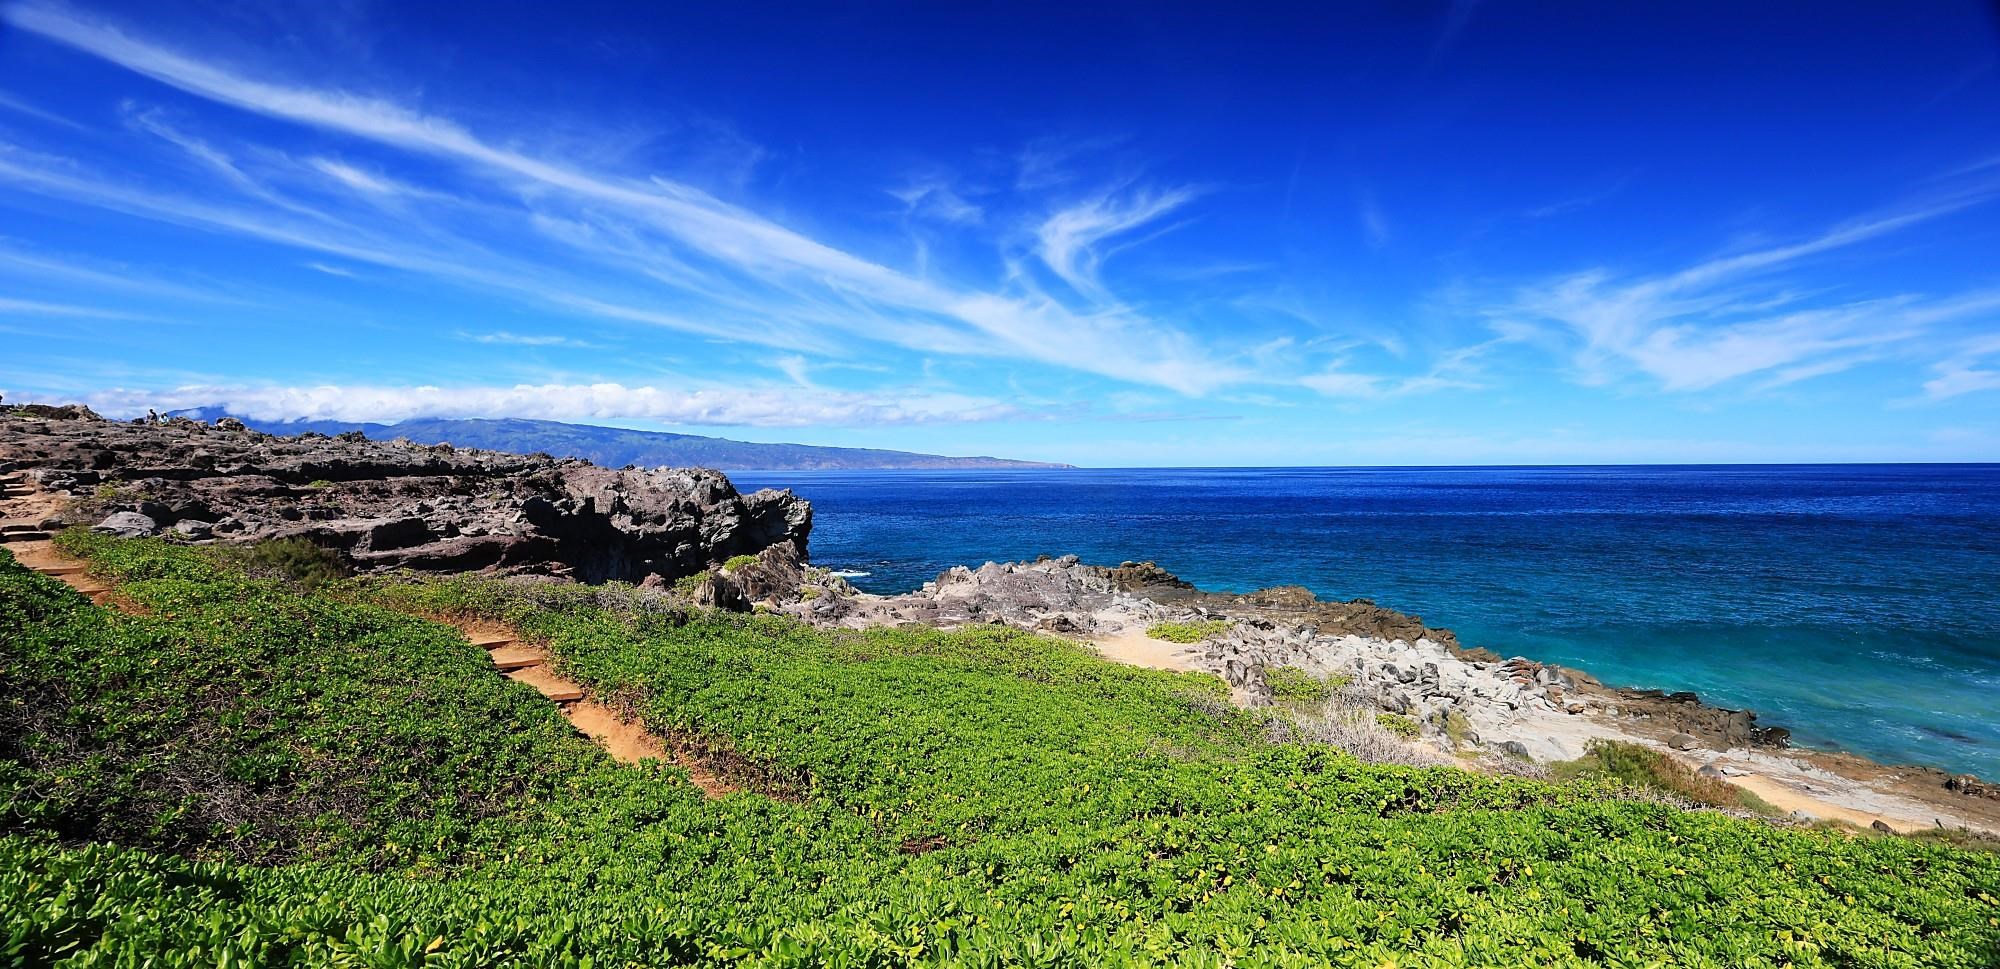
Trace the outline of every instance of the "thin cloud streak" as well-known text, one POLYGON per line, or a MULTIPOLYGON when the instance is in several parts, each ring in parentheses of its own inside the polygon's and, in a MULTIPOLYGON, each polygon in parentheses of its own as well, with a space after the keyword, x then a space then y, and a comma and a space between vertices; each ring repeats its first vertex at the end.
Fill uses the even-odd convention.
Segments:
POLYGON ((1991 193, 1969 192, 1948 201, 1848 223, 1802 241, 1714 259, 1656 277, 1621 280, 1603 268, 1570 274, 1524 288, 1510 301, 1485 311, 1496 331, 1513 340, 1537 341, 1553 327, 1578 342, 1570 352, 1580 380, 1587 384, 1608 384, 1630 371, 1644 373, 1669 392, 1701 391, 1756 374, 1768 375, 1760 390, 1847 370, 1902 349, 1939 326, 2000 314, 2000 290, 1980 290, 1945 298, 1906 294, 1798 306, 1805 298, 1769 276, 1813 257, 1869 241, 1986 201, 1991 193))
MULTIPOLYGON (((42 4, 10 7, 4 17, 17 27, 93 55, 181 90, 255 113, 343 133, 385 145, 446 159, 573 196, 576 201, 609 205, 640 219, 716 264, 779 284, 803 277, 830 291, 833 299, 856 298, 891 311, 834 318, 858 334, 928 352, 940 349, 924 340, 939 319, 955 321, 980 333, 985 354, 1021 358, 1197 394, 1250 376, 1217 363, 1158 321, 1143 321, 1149 329, 1167 333, 1164 339, 1129 340, 1130 317, 1109 321, 1045 305, 1017 305, 1005 312, 994 312, 994 302, 1018 302, 1002 294, 958 290, 914 278, 794 232, 684 184, 657 177, 643 181, 597 175, 489 144, 451 120, 420 114, 384 100, 287 87, 239 76, 42 4), (1012 323, 1060 316, 1055 340, 1045 327, 1024 332, 1010 328, 1012 323), (912 313, 925 325, 905 329, 896 322, 912 313)), ((1178 205, 1181 200, 1171 193, 1154 204, 1178 205)))

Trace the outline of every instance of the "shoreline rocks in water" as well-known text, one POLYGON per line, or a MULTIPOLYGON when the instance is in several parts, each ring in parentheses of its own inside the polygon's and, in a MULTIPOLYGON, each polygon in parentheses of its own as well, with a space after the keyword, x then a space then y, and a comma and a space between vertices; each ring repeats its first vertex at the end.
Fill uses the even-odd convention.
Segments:
POLYGON ((343 552, 359 570, 478 571, 566 576, 582 581, 670 582, 731 558, 785 544, 802 560, 811 530, 811 505, 786 490, 741 495, 720 472, 698 469, 608 470, 581 460, 369 440, 359 434, 277 437, 249 430, 231 419, 209 425, 185 419, 135 423, 107 421, 81 408, 32 407, 0 414, 0 461, 31 473, 45 489, 69 493, 78 499, 57 525, 82 524, 129 538, 171 532, 189 541, 301 538, 343 552))
POLYGON ((912 623, 947 626, 991 623, 1095 639, 1141 632, 1157 623, 1222 619, 1228 631, 1179 651, 1186 666, 1221 676, 1242 703, 1253 706, 1272 702, 1264 670, 1282 665, 1345 681, 1345 689, 1381 710, 1413 719, 1427 735, 1515 742, 1538 761, 1579 757, 1593 731, 1581 729, 1574 719, 1589 713, 1653 737, 1685 736, 1685 749, 1783 748, 1790 732, 1757 724, 1754 713, 1705 705, 1693 694, 1609 688, 1583 672, 1461 647, 1452 632, 1365 600, 1325 602, 1299 586, 1278 587, 1239 595, 1203 592, 1153 563, 1126 562, 1114 567, 1086 565, 1074 555, 1028 562, 954 567, 913 593, 876 597, 845 590, 786 607, 809 622, 848 626, 912 623))

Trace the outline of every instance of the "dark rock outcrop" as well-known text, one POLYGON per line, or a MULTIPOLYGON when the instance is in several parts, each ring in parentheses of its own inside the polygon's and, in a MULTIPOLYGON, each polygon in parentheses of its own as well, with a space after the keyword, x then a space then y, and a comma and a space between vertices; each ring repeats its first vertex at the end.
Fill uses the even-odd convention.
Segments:
POLYGON ((731 558, 786 545, 794 562, 806 558, 811 506, 788 491, 767 490, 742 496, 722 473, 698 469, 610 470, 579 460, 367 439, 359 434, 274 437, 226 420, 213 426, 186 419, 124 423, 104 420, 84 409, 31 407, 0 413, 0 460, 30 471, 46 487, 76 496, 64 523, 117 526, 119 533, 168 530, 188 541, 205 534, 236 543, 297 536, 343 552, 361 571, 400 569, 564 575, 583 581, 677 579, 731 558))

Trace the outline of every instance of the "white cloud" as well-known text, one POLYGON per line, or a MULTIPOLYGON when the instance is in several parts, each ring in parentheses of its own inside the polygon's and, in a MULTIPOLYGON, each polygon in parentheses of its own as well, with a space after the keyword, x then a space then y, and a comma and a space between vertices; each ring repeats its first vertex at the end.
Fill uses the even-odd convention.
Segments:
POLYGON ((893 190, 889 193, 904 203, 906 212, 914 216, 963 225, 977 224, 983 220, 984 212, 980 207, 964 199, 946 178, 932 176, 913 180, 901 188, 893 190))
POLYGON ((346 163, 328 158, 317 157, 309 160, 311 166, 349 188, 368 193, 380 195, 392 195, 401 194, 406 190, 388 179, 367 172, 346 163))
POLYGON ((501 416, 565 421, 644 420, 683 425, 789 427, 823 425, 874 425, 977 422, 1022 417, 1016 408, 990 399, 924 392, 871 395, 820 391, 803 393, 799 387, 675 389, 607 383, 470 387, 331 385, 290 387, 189 385, 162 390, 119 389, 82 395, 81 401, 110 417, 129 417, 147 412, 214 406, 257 420, 328 420, 388 423, 418 417, 459 418, 501 416))
POLYGON ((2000 360, 1993 359, 2000 356, 2000 335, 1991 335, 1965 343, 1955 354, 1933 367, 1934 377, 1923 384, 1924 395, 1931 400, 1942 400, 1980 391, 2000 390, 2000 360))
POLYGON ((146 317, 121 311, 69 304, 60 304, 0 297, 0 315, 23 315, 57 317, 78 317, 126 320, 140 320, 146 317))
POLYGON ((1104 193, 1051 214, 1037 229, 1038 255, 1047 267, 1080 294, 1109 303, 1109 295, 1097 277, 1102 257, 1095 247, 1099 242, 1130 231, 1155 220, 1190 201, 1197 194, 1192 189, 1180 188, 1156 192, 1138 191, 1122 197, 1104 193))
MULTIPOLYGON (((362 261, 448 277, 459 283, 500 288, 590 313, 820 353, 843 342, 819 335, 827 327, 912 350, 1021 359, 1198 394, 1248 375, 1218 363, 1208 349, 1160 320, 1076 312, 1036 299, 924 281, 801 234, 679 181, 596 173, 484 140, 450 119, 420 113, 389 101, 342 92, 290 87, 238 75, 204 60, 162 48, 56 7, 31 3, 4 8, 4 18, 16 27, 89 53, 155 80, 226 105, 454 163, 491 196, 533 207, 536 215, 558 208, 575 223, 616 224, 676 253, 678 264, 664 264, 664 278, 674 280, 685 266, 701 276, 687 292, 700 299, 718 291, 738 301, 720 316, 681 300, 667 309, 655 295, 497 257, 472 238, 438 239, 429 219, 385 227, 381 232, 331 233, 200 202, 168 200, 111 185, 79 186, 74 176, 15 165, 12 175, 126 212, 191 222, 362 261)), ((1181 204, 1188 193, 1176 192, 1140 199, 1136 208, 1112 210, 1053 232, 1058 263, 1081 278, 1096 265, 1088 244, 1181 204)), ((320 170, 357 188, 369 183, 342 178, 367 173, 326 169, 320 170)))
POLYGON ((477 333, 459 331, 456 335, 461 339, 483 344, 534 347, 549 347, 596 348, 595 344, 565 336, 553 335, 515 334, 508 330, 477 333))
POLYGON ((0 109, 4 109, 45 122, 74 130, 87 130, 85 126, 73 120, 43 109, 4 91, 0 91, 0 109))
POLYGON ((1976 291, 1945 298, 1907 294, 1839 300, 1803 295, 1774 275, 1810 257, 1851 246, 1983 201, 1987 195, 1969 194, 1949 201, 1842 225, 1802 241, 1709 260, 1664 275, 1622 279, 1603 269, 1570 274, 1524 288, 1509 302, 1487 311, 1497 330, 1510 339, 1534 339, 1552 323, 1572 339, 1572 358, 1584 383, 1604 385, 1636 369, 1671 391, 1699 391, 1761 373, 1767 388, 1844 370, 1899 351, 1940 324, 1978 318, 2000 311, 2000 290, 1976 291))

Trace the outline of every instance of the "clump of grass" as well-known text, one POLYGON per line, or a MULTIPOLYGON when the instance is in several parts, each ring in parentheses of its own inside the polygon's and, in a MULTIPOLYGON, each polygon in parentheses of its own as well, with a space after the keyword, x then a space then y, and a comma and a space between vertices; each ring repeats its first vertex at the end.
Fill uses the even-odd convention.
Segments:
POLYGON ((1295 714, 1290 712, 1274 713, 1265 720, 1265 739, 1275 743, 1325 744, 1337 748, 1365 763, 1428 767, 1450 763, 1444 756, 1411 742, 1411 738, 1388 728, 1382 720, 1361 709, 1331 703, 1317 713, 1295 714))
POLYGON ((94 492, 94 497, 101 500, 109 500, 117 498, 121 493, 118 484, 106 482, 99 485, 94 492))
POLYGON ((334 483, 327 479, 316 479, 308 483, 307 488, 315 490, 322 490, 333 487, 334 483))
POLYGON ((729 558, 722 564, 722 571, 726 573, 733 573, 747 566, 756 564, 759 560, 757 555, 751 554, 741 554, 729 558))
POLYGON ((1450 710, 1445 713, 1441 726, 1442 731, 1455 751, 1470 741, 1473 731, 1471 723, 1464 715, 1456 710, 1450 710))
POLYGON ((1911 832, 1902 836, 1920 840, 1945 843, 1964 850, 2000 854, 2000 836, 1962 827, 1954 828, 1940 826, 1911 832))
POLYGON ((1778 814, 1777 809, 1753 794, 1719 779, 1703 776, 1685 764, 1660 751, 1635 743, 1597 739, 1588 742, 1584 757, 1549 765, 1555 777, 1562 780, 1585 778, 1606 778, 1678 797, 1697 804, 1718 807, 1747 809, 1761 813, 1778 814))
POLYGON ((1326 677, 1317 677, 1300 668, 1289 666, 1270 666, 1265 668, 1265 676, 1274 700, 1281 702, 1310 703, 1321 703, 1331 698, 1336 688, 1345 685, 1349 678, 1337 674, 1326 677))
POLYGON ((1211 619, 1185 622, 1161 622, 1148 627, 1147 633, 1149 637, 1182 644, 1191 644, 1224 634, 1231 626, 1226 620, 1211 619))
POLYGON ((709 578, 709 573, 704 571, 680 578, 673 583, 673 592, 688 599, 696 596, 704 582, 709 578))
POLYGON ((1389 732, 1407 740, 1416 738, 1421 732, 1420 725, 1414 720, 1406 716, 1387 712, 1376 713, 1375 719, 1378 725, 1389 732))
POLYGON ((351 571, 339 552, 315 544, 304 538, 295 537, 264 541, 246 548, 232 549, 223 553, 233 566, 254 577, 280 579, 306 592, 312 592, 339 582, 349 576, 351 571))

